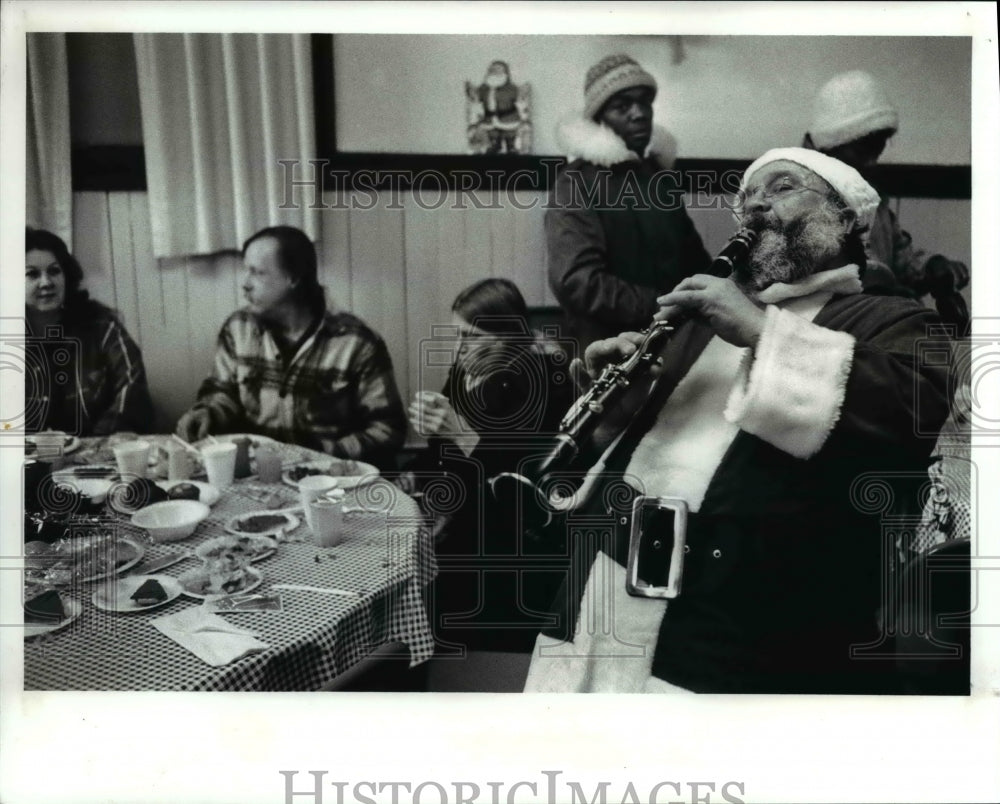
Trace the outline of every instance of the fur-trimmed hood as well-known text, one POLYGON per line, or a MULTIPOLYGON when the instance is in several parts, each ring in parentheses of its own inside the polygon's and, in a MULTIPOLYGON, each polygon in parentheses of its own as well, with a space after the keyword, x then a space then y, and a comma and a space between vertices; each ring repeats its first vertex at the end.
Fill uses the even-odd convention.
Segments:
MULTIPOLYGON (((556 133, 557 144, 564 150, 569 161, 580 158, 602 167, 609 167, 623 162, 638 160, 637 155, 628 149, 624 141, 606 125, 577 116, 560 121, 556 133)), ((645 156, 652 158, 664 169, 672 168, 676 155, 676 139, 664 128, 654 124, 650 141, 645 156)))

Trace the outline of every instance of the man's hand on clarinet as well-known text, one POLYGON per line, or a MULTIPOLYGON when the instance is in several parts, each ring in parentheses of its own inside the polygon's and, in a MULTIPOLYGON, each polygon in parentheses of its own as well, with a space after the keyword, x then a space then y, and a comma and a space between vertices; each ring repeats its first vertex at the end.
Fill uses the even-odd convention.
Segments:
POLYGON ((661 308, 654 316, 655 320, 675 320, 683 313, 693 314, 707 322, 722 339, 738 347, 755 347, 763 329, 765 315, 763 309, 746 295, 731 279, 699 274, 685 279, 670 292, 656 299, 661 308))
MULTIPOLYGON (((587 347, 583 360, 577 358, 571 364, 569 370, 581 393, 586 392, 607 366, 620 363, 635 353, 645 337, 637 332, 626 332, 617 336, 596 341, 587 347)), ((605 446, 628 421, 645 400, 650 385, 662 372, 660 360, 655 360, 641 380, 634 382, 614 409, 605 411, 601 425, 595 433, 593 439, 596 445, 605 446)))
POLYGON ((589 345, 584 353, 585 371, 590 381, 596 380, 608 365, 620 363, 632 355, 643 342, 644 336, 637 332, 624 332, 617 336, 596 341, 589 345))

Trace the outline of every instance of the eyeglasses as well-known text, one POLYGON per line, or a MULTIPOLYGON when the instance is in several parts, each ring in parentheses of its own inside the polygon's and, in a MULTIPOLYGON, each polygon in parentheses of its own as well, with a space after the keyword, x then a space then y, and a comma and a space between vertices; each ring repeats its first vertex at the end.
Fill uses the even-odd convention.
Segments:
POLYGON ((745 212, 748 203, 759 195, 768 202, 780 201, 785 200, 796 194, 807 191, 815 192, 825 195, 824 191, 816 188, 801 184, 789 175, 779 175, 762 188, 756 189, 750 192, 742 191, 738 193, 733 212, 738 216, 742 216, 745 212))

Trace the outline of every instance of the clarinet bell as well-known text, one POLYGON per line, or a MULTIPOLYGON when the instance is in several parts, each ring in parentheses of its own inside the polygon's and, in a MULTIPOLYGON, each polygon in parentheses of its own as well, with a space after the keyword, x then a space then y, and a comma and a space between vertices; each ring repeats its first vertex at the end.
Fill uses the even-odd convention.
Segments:
POLYGON ((536 534, 552 522, 552 511, 539 488, 525 476, 515 472, 504 472, 488 480, 489 487, 499 510, 513 510, 518 512, 521 525, 527 533, 536 534))

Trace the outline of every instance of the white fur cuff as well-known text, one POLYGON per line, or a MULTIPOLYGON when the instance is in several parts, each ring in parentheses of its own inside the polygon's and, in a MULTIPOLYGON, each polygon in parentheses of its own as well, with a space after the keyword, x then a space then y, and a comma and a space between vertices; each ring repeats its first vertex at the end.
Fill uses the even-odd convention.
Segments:
POLYGON ((766 309, 765 325, 754 355, 748 354, 729 398, 725 414, 726 419, 748 432, 796 457, 806 459, 819 451, 839 417, 845 394, 845 388, 852 362, 855 339, 850 335, 820 327, 796 315, 769 305, 766 309))

